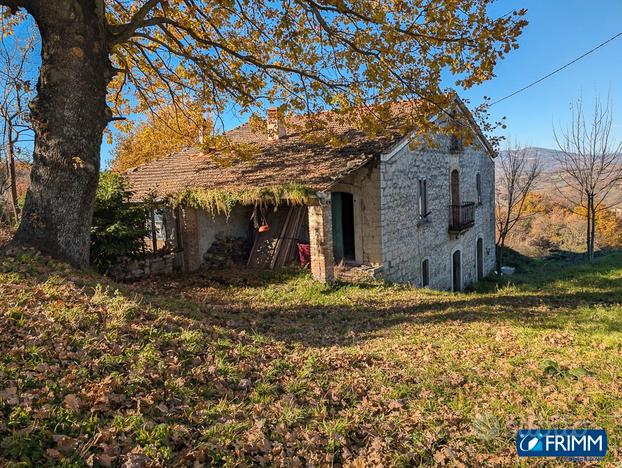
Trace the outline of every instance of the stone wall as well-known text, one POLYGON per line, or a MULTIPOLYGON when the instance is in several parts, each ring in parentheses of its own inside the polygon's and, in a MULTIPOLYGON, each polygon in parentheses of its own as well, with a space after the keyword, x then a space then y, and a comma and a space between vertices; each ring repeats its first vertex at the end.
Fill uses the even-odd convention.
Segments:
POLYGON ((320 199, 317 204, 308 206, 309 233, 310 243, 311 269, 314 279, 324 283, 333 283, 335 277, 334 270, 333 242, 332 227, 332 207, 330 201, 330 197, 325 194, 320 194, 320 199))
POLYGON ((146 277, 172 273, 174 269, 174 262, 175 256, 173 253, 165 254, 138 260, 123 260, 113 267, 108 274, 117 280, 124 281, 135 280, 146 277))
POLYGON ((484 275, 494 270, 495 262, 494 177, 494 163, 481 146, 468 147, 456 154, 449 152, 450 138, 442 137, 435 148, 426 150, 412 150, 408 144, 403 144, 391 154, 383 155, 381 162, 381 201, 384 277, 390 281, 422 285, 421 264, 424 259, 428 259, 430 268, 430 288, 452 290, 452 253, 461 250, 463 287, 476 280, 476 244, 479 237, 483 239, 484 275), (474 218, 475 224, 457 237, 448 233, 450 194, 450 172, 458 168, 460 176, 460 202, 477 202, 476 183, 476 174, 480 172, 482 181, 482 204, 476 206, 474 218), (427 178, 429 215, 423 219, 418 218, 418 179, 427 178))
POLYGON ((353 194, 355 239, 355 260, 360 263, 373 264, 382 264, 382 243, 380 201, 380 170, 377 163, 372 163, 349 175, 331 188, 331 192, 345 192, 353 194))

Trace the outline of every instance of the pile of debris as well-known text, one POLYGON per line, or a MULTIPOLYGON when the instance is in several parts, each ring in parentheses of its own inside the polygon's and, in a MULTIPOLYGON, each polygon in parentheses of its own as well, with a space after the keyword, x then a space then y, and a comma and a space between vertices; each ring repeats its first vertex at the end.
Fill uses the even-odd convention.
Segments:
POLYGON ((352 283, 363 283, 372 280, 381 280, 383 277, 383 265, 352 264, 342 262, 335 266, 335 277, 340 281, 352 283))
POLYGON ((249 241, 245 238, 224 236, 219 234, 208 250, 205 253, 203 257, 204 262, 203 266, 208 269, 219 269, 236 265, 241 265, 245 264, 248 257, 251 246, 249 241))

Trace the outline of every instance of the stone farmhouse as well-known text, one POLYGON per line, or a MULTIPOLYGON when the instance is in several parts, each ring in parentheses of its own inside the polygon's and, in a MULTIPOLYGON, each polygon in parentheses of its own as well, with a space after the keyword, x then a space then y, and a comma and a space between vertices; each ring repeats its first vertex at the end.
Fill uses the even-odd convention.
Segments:
MULTIPOLYGON (((446 290, 460 290, 490 273, 495 268, 494 152, 462 102, 456 97, 452 115, 443 125, 455 125, 456 121, 466 122, 473 135, 465 145, 462 138, 445 134, 434 136, 436 144, 415 144, 417 135, 403 135, 398 126, 389 123, 381 136, 368 136, 347 123, 328 120, 321 130, 303 130, 306 117, 296 117, 282 122, 276 109, 269 109, 263 129, 248 123, 225 133, 226 138, 235 144, 253 144, 254 156, 224 165, 217 163, 218 150, 187 149, 128 171, 130 184, 137 200, 152 194, 162 200, 178 200, 158 213, 153 224, 160 226, 163 240, 174 249, 178 268, 189 271, 205 268, 217 268, 235 261, 253 266, 275 267, 298 258, 309 260, 313 277, 322 282, 334 282, 336 273, 353 268, 363 268, 388 281, 446 290), (326 132, 341 142, 338 146, 309 136, 314 131, 326 132)), ((412 102, 404 102, 391 106, 396 123, 412 102)))

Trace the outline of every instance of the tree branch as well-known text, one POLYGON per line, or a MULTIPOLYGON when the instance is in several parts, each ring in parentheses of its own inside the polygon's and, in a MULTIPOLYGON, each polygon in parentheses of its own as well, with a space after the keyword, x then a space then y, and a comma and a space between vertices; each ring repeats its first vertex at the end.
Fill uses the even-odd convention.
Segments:
POLYGON ((131 38, 134 32, 145 25, 145 19, 149 13, 153 10, 160 4, 162 0, 147 0, 145 4, 137 11, 129 22, 123 25, 115 26, 109 26, 109 30, 112 35, 111 44, 116 44, 124 42, 131 38))
POLYGON ((0 0, 0 6, 2 6, 6 7, 10 10, 11 14, 16 14, 20 8, 25 6, 23 0, 0 0))

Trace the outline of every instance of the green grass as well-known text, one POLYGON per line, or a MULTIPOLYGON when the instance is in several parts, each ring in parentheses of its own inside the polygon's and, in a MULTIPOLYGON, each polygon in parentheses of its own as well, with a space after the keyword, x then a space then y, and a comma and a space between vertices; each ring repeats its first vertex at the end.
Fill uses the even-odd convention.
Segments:
POLYGON ((94 275, 77 272, 49 259, 25 253, 17 257, 0 257, 0 465, 121 465, 128 460, 158 466, 263 464, 267 465, 342 464, 401 466, 445 464, 475 466, 519 465, 513 441, 519 427, 602 427, 607 430, 610 447, 607 462, 621 462, 622 415, 622 253, 599 257, 593 264, 522 258, 518 273, 502 283, 490 279, 479 283, 472 292, 453 294, 378 283, 325 286, 313 282, 306 273, 292 270, 269 273, 236 272, 164 278, 123 286, 94 275))

